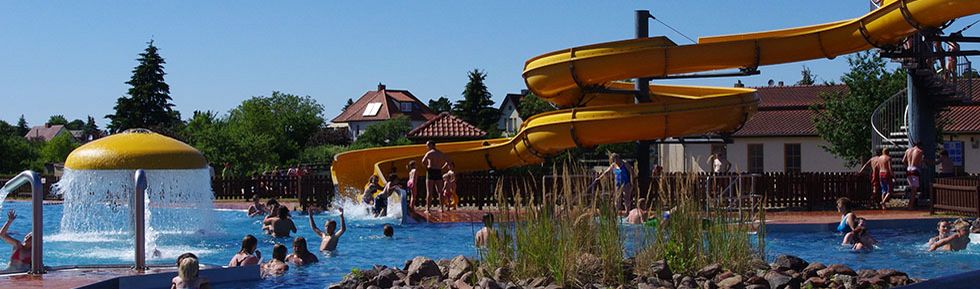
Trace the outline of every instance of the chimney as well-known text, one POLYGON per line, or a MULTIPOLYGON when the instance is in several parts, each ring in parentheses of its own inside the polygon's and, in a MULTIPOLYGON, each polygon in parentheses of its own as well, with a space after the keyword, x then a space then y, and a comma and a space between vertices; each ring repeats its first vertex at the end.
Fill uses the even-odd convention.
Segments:
POLYGON ((784 83, 783 81, 779 81, 778 84, 778 86, 782 87, 783 85, 784 87, 784 83))
POLYGON ((49 123, 45 123, 45 128, 50 128, 51 126, 51 124, 49 123))
POLYGON ((383 91, 387 88, 386 87, 384 84, 379 82, 378 87, 378 91, 383 91))
POLYGON ((736 80, 738 81, 734 84, 734 87, 740 88, 744 88, 745 86, 740 80, 736 80))

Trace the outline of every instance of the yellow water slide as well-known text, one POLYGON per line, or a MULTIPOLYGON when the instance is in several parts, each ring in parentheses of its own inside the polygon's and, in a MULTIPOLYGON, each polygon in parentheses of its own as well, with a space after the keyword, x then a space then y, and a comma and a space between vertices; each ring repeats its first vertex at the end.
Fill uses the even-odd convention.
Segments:
MULTIPOLYGON (((833 57, 873 48, 899 44, 908 36, 923 28, 938 27, 955 18, 980 13, 980 0, 893 0, 859 18, 811 26, 763 32, 700 38, 697 44, 678 45, 663 37, 619 41, 583 46, 553 52, 527 60, 523 74, 528 88, 535 94, 565 109, 536 115, 527 119, 516 136, 509 138, 439 144, 438 148, 455 160, 457 171, 464 172, 507 168, 541 163, 545 158, 575 147, 590 147, 603 144, 720 132, 734 132, 755 112, 758 102, 755 90, 742 88, 657 85, 650 85, 651 103, 633 104, 632 95, 615 91, 632 90, 632 84, 617 82, 624 79, 664 76, 727 69, 753 69, 759 66, 833 57)), ((407 161, 420 159, 425 150, 423 144, 352 151, 337 155, 332 167, 333 179, 342 192, 360 188, 372 174, 383 176, 395 168, 402 178, 407 174, 407 161)))

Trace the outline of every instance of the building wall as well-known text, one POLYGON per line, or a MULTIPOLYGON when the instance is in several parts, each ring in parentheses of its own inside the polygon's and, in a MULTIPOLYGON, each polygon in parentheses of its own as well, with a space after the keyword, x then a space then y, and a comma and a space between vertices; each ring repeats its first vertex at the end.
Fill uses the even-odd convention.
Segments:
POLYGON ((506 135, 512 135, 517 132, 522 124, 522 120, 519 115, 517 108, 512 103, 508 102, 502 109, 500 113, 500 117, 498 121, 498 129, 506 135), (510 120, 511 125, 508 128, 508 120, 510 120))
POLYGON ((963 143, 963 163, 962 172, 973 174, 980 173, 980 134, 960 134, 945 137, 943 141, 959 141, 963 143))
MULTIPOLYGON (((368 126, 372 125, 380 121, 353 121, 346 123, 346 126, 353 142, 359 136, 364 133, 368 126)), ((412 129, 419 127, 422 124, 426 121, 420 121, 412 120, 410 122, 412 129)))
MULTIPOLYGON (((846 166, 844 162, 819 146, 828 144, 818 137, 753 137, 751 138, 734 138, 732 143, 726 145, 727 157, 732 165, 732 171, 748 171, 748 165, 747 144, 762 144, 764 153, 763 160, 763 169, 767 172, 783 172, 785 167, 784 144, 797 143, 801 144, 801 171, 806 172, 840 172, 856 170, 856 168, 846 166)), ((676 172, 699 172, 710 171, 710 167, 706 160, 711 153, 711 144, 661 144, 661 163, 665 171, 676 172)))

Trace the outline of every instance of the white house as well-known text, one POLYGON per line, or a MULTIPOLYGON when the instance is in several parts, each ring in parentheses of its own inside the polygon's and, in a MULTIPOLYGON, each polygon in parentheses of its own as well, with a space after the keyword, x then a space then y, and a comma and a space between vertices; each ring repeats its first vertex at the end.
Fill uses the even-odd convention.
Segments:
POLYGON ((518 131, 519 131, 523 121, 521 116, 519 114, 518 108, 522 99, 529 93, 528 90, 522 90, 521 94, 510 93, 506 95, 499 108, 500 113, 500 117, 498 121, 498 128, 504 136, 512 136, 518 131))
POLYGON ((331 127, 347 127, 352 140, 356 140, 370 125, 399 116, 407 116, 411 123, 413 129, 432 119, 436 118, 436 114, 410 92, 406 90, 399 90, 387 89, 384 84, 379 84, 377 91, 368 91, 358 99, 349 107, 332 120, 331 127))

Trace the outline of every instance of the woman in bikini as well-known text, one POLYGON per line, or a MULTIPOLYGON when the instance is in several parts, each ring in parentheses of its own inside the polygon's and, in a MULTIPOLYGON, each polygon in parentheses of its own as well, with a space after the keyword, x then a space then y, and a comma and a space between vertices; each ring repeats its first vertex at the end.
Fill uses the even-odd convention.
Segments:
POLYGON ((22 242, 18 241, 9 235, 8 232, 9 228, 16 217, 16 213, 12 210, 9 210, 7 216, 7 220, 0 231, 0 237, 7 243, 11 245, 12 249, 9 265, 6 271, 26 271, 30 269, 32 262, 32 234, 28 233, 24 238, 22 242))
POLYGON ((256 249, 257 245, 257 240, 254 236, 249 234, 243 238, 240 251, 230 260, 228 267, 236 267, 250 265, 258 265, 261 259, 261 253, 256 249))

